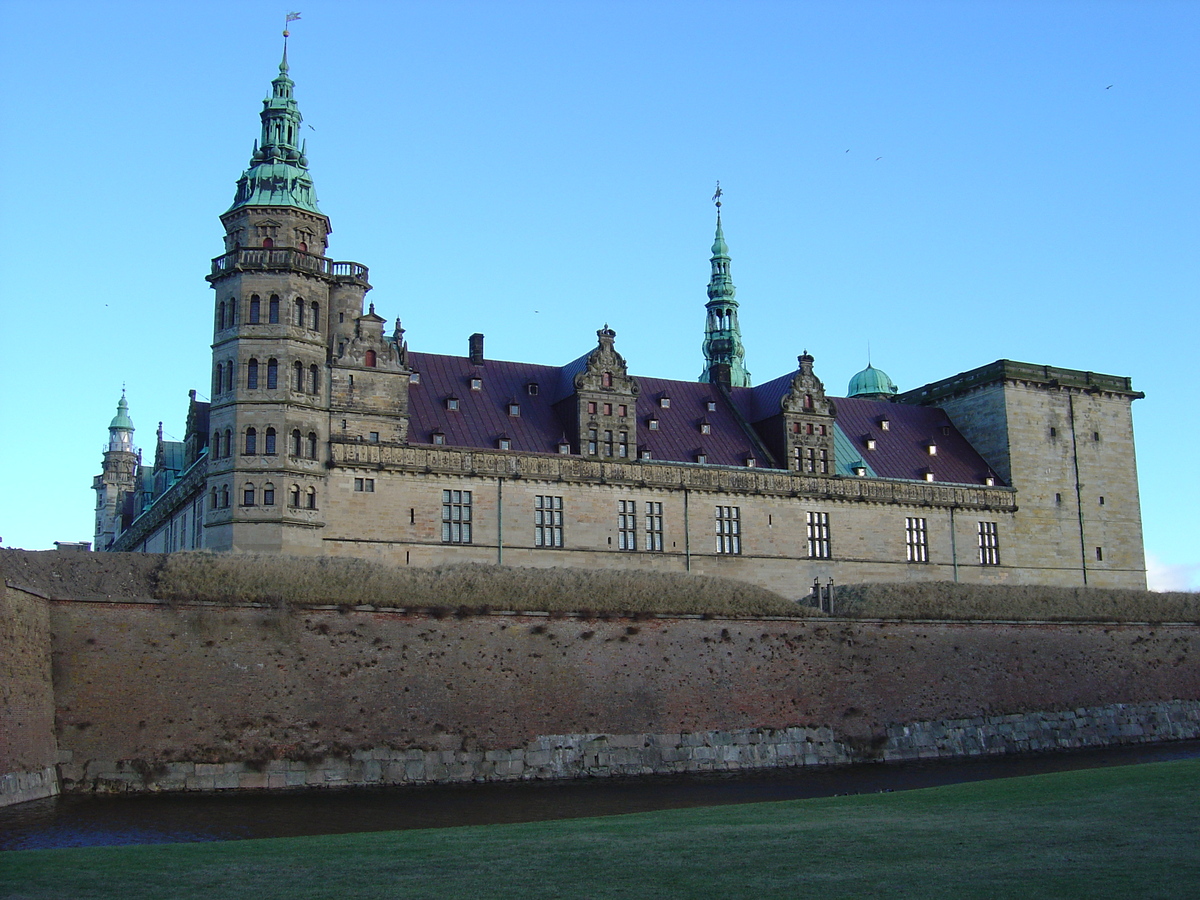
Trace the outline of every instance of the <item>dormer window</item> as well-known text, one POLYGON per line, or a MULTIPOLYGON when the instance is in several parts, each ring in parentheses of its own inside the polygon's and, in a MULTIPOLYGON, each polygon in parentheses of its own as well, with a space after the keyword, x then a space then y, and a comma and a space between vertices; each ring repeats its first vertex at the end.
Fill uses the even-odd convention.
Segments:
POLYGON ((951 427, 945 424, 941 426, 941 434, 944 436, 949 436, 951 432, 951 427))
POLYGON ((558 453, 565 455, 570 453, 571 449, 570 443, 564 439, 559 442, 557 446, 558 453))
POLYGON ((879 421, 880 430, 887 431, 890 429, 890 420, 886 418, 881 418, 879 421))
POLYGON ((867 471, 865 465, 859 460, 852 467, 853 474, 857 477, 865 477, 867 471))
POLYGON ((642 449, 640 453, 640 459, 644 460, 648 460, 652 459, 652 454, 651 450, 647 449, 642 449))
POLYGON ((439 431, 434 431, 431 436, 433 445, 445 445, 445 434, 439 431))
POLYGON ((706 435, 711 433, 711 424, 706 421, 702 421, 699 426, 700 432, 702 434, 706 434, 706 435))
POLYGON ((509 417, 520 417, 520 405, 514 402, 510 402, 507 407, 509 417))
POLYGON ((457 397, 452 396, 445 399, 446 410, 455 411, 459 410, 459 401, 457 397))
POLYGON ((708 458, 706 453, 701 452, 696 454, 695 458, 695 462, 701 464, 707 464, 708 458))
POLYGON ((756 467, 757 463, 755 457, 750 456, 745 459, 745 463, 746 467, 756 467))
POLYGON ((927 445, 927 449, 928 455, 933 456, 937 455, 937 445, 931 442, 927 445))
POLYGON ((503 450, 511 450, 511 440, 506 437, 500 437, 497 442, 498 449, 503 450))
POLYGON ((990 487, 995 485, 996 478, 992 475, 985 476, 984 483, 985 485, 990 487))
POLYGON ((927 482, 934 482, 934 474, 931 470, 927 470, 924 475, 924 480, 927 482))
POLYGON ((659 420, 656 418, 650 418, 647 423, 649 430, 659 430, 659 420))
POLYGON ((482 391, 482 379, 478 377, 472 377, 470 380, 470 389, 473 391, 482 391))
POLYGON ((664 396, 659 398, 659 402, 660 408, 669 408, 671 404, 670 397, 664 396))
POLYGON ((539 386, 537 382, 531 382, 526 385, 527 394, 531 396, 537 396, 539 392, 539 386))
POLYGON ((419 384, 421 380, 421 376, 420 372, 414 371, 410 373, 410 384, 419 384))
POLYGON ((711 412, 716 410, 716 405, 715 401, 708 400, 710 401, 706 401, 706 410, 711 412))
POLYGON ((865 442, 866 448, 869 450, 873 450, 877 449, 877 440, 873 438, 867 438, 865 442))

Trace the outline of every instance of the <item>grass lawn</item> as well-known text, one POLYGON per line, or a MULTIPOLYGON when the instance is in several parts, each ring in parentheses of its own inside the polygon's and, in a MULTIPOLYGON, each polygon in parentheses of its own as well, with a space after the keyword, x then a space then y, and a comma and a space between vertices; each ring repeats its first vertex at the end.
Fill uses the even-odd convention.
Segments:
POLYGON ((165 898, 289 898, 572 898, 764 898, 911 897, 1000 898, 1200 897, 1200 759, 987 781, 898 793, 719 807, 526 824, 246 841, 0 853, 0 898, 71 900, 165 898))

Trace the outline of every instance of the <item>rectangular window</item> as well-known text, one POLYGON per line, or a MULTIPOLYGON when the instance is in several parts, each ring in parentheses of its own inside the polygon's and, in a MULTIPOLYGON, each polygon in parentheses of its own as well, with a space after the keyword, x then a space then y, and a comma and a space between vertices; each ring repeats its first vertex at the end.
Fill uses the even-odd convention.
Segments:
POLYGON ((663 551, 663 519, 662 502, 645 502, 645 511, 644 528, 645 534, 644 549, 650 551, 663 551))
POLYGON ((587 404, 587 410, 588 414, 596 414, 597 410, 597 406, 596 402, 589 401, 587 404))
POLYGON ((821 474, 829 474, 829 466, 828 451, 823 449, 819 451, 819 465, 821 474))
POLYGON ((273 506, 275 502, 274 489, 272 485, 269 484, 264 487, 263 494, 263 506, 273 506))
POLYGON ((627 405, 621 403, 618 408, 618 415, 621 417, 627 417, 627 405))
POLYGON ((603 403, 603 414, 606 416, 612 416, 612 403, 603 403))
POLYGON ((740 508, 735 506, 715 506, 716 552, 720 554, 736 555, 741 553, 740 530, 740 508))
POLYGON ((907 562, 928 562, 928 552, 926 518, 907 517, 906 522, 906 542, 907 562))
POLYGON ((829 514, 821 512, 807 512, 807 532, 808 554, 809 558, 817 558, 826 559, 831 558, 831 546, 830 537, 829 514))
POLYGON ((472 491, 444 490, 442 500, 442 542, 468 544, 472 542, 472 518, 471 513, 472 491))
POLYGON ((625 551, 633 551, 637 549, 637 526, 636 501, 620 500, 618 504, 618 549, 625 551))
POLYGON ((374 492, 375 488, 375 480, 372 478, 354 478, 354 492, 374 492))
POLYGON ((998 542, 997 524, 993 522, 978 522, 978 541, 980 564, 996 566, 1000 564, 998 542))
POLYGON ((537 495, 535 499, 535 546, 546 548, 563 548, 563 498, 559 496, 537 495))

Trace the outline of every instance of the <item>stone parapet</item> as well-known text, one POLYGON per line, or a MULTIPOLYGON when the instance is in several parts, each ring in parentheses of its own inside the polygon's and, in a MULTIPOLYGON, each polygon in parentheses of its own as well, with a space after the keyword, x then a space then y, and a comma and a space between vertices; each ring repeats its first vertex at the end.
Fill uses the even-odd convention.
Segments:
POLYGON ((1010 488, 859 478, 824 477, 777 470, 640 461, 605 462, 559 454, 517 454, 487 450, 416 446, 335 439, 330 442, 332 468, 364 468, 384 471, 490 477, 702 491, 733 494, 797 496, 856 502, 1013 511, 1016 507, 1016 493, 1010 488))

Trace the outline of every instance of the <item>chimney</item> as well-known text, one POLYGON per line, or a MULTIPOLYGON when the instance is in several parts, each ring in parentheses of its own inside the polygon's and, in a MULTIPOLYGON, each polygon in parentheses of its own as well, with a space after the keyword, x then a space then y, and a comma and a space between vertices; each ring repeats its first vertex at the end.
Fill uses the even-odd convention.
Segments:
POLYGON ((473 365, 482 365, 484 362, 484 335, 480 333, 474 333, 469 338, 469 354, 470 360, 473 365))

